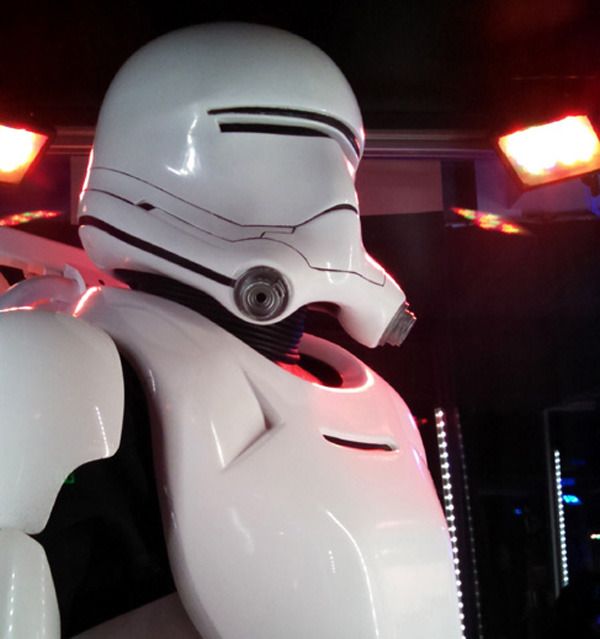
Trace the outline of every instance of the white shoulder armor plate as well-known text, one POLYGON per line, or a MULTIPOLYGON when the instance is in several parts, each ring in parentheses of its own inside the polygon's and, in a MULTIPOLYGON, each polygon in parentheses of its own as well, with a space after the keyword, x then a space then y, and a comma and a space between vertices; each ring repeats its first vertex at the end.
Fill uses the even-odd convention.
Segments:
POLYGON ((452 550, 446 522, 426 465, 422 443, 409 409, 388 384, 350 353, 326 341, 305 334, 299 352, 333 368, 342 377, 340 386, 331 386, 296 377, 204 317, 176 303, 136 291, 94 289, 77 305, 82 317, 109 332, 139 374, 150 403, 157 478, 171 568, 183 607, 203 639, 308 639, 459 639, 461 632, 452 550))
POLYGON ((56 596, 47 558, 41 545, 23 532, 12 529, 0 530, 0 632, 2 637, 8 639, 60 639, 60 621, 56 596))
POLYGON ((123 377, 117 349, 107 334, 83 321, 69 316, 40 311, 0 311, 0 476, 0 528, 17 528, 34 535, 45 527, 57 495, 68 474, 83 463, 112 455, 119 447, 124 403, 123 377))

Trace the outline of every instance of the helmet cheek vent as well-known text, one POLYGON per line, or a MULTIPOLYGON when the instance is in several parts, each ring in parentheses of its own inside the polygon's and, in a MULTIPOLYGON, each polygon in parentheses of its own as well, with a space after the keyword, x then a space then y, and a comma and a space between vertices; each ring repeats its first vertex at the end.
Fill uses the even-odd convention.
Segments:
POLYGON ((247 270, 236 282, 234 288, 234 299, 239 310, 251 320, 266 321, 277 318, 284 312, 288 305, 290 295, 289 286, 280 272, 270 267, 258 266, 247 270))

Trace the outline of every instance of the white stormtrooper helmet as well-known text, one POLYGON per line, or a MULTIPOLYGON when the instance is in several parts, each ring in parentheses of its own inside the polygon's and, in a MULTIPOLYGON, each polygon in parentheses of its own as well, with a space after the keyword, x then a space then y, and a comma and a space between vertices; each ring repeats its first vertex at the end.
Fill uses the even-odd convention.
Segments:
POLYGON ((124 269, 164 275, 206 292, 239 318, 256 325, 279 322, 304 305, 324 303, 335 309, 341 325, 354 338, 366 346, 401 343, 415 319, 405 305, 405 295, 393 279, 366 253, 362 243, 354 176, 364 147, 364 133, 357 101, 341 72, 321 50, 299 37, 271 27, 233 23, 219 23, 186 28, 159 38, 139 50, 118 73, 103 103, 79 213, 81 239, 92 260, 109 273, 124 269))

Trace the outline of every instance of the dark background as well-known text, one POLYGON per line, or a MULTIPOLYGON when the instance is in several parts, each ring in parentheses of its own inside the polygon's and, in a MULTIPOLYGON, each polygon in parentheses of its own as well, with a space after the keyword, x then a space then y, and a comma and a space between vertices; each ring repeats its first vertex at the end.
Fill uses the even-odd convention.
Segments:
POLYGON ((28 111, 53 124, 94 123, 101 99, 117 69, 136 49, 156 36, 185 25, 216 20, 239 20, 269 24, 296 32, 317 44, 336 61, 356 91, 368 128, 461 127, 486 129, 505 126, 508 122, 534 116, 543 111, 598 104, 598 29, 600 25, 600 5, 594 0, 410 0, 270 2, 205 2, 149 3, 144 0, 89 2, 66 0, 27 4, 4 3, 0 25, 0 110, 21 116, 28 111))

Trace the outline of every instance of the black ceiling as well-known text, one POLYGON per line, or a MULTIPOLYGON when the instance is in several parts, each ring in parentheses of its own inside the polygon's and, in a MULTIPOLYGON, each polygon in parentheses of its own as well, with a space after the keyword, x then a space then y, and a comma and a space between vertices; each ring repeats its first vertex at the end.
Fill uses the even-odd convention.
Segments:
POLYGON ((18 9, 18 2, 3 9, 0 24, 0 113, 19 117, 32 112, 39 118, 55 125, 93 124, 103 95, 113 75, 129 55, 148 40, 180 26, 216 20, 240 20, 275 25, 306 37, 326 51, 344 71, 358 96, 368 128, 501 128, 511 121, 538 116, 538 111, 596 107, 600 102, 600 1, 591 0, 410 0, 303 2, 180 2, 151 4, 142 0, 122 0, 118 3, 67 0, 37 3, 36 9, 18 9))

